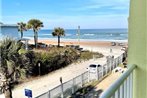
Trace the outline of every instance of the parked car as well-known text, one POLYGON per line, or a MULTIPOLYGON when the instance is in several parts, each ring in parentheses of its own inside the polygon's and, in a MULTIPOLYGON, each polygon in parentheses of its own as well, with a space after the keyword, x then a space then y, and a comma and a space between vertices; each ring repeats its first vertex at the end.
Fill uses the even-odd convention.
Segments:
POLYGON ((98 65, 94 64, 90 64, 88 68, 89 72, 94 73, 96 72, 99 67, 101 67, 101 65, 99 63, 98 65))

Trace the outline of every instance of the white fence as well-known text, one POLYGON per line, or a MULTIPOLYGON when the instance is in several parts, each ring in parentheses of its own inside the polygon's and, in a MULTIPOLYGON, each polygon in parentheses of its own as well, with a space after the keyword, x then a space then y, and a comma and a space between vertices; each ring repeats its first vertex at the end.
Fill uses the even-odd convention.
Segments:
POLYGON ((56 87, 41 95, 35 98, 61 98, 62 94, 64 95, 64 98, 66 98, 71 95, 80 88, 84 86, 84 84, 88 82, 88 71, 87 71, 82 74, 64 83, 63 84, 56 87), (62 86, 63 88, 63 93, 62 90, 62 86))
MULTIPOLYGON (((35 97, 36 98, 68 98, 68 96, 70 96, 76 91, 84 86, 84 84, 88 83, 90 80, 90 76, 88 71, 87 71, 82 74, 62 84, 52 89, 47 92, 44 93, 39 96, 35 97)), ((98 73, 96 79, 97 80, 101 81, 99 80, 101 80, 109 73, 120 64, 121 64, 124 56, 124 54, 123 54, 118 57, 114 59, 115 58, 109 58, 109 60, 107 60, 107 63, 100 67, 99 66, 98 73)), ((86 95, 85 98, 95 98, 90 95, 86 95)))

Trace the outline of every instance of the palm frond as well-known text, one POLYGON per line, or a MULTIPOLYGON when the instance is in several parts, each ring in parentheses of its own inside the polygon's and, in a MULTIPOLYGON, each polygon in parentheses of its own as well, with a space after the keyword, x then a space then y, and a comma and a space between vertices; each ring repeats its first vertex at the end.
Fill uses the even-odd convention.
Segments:
POLYGON ((4 39, 0 45, 1 53, 1 57, 0 72, 4 74, 8 81, 9 80, 15 80, 25 76, 26 70, 30 63, 29 62, 29 61, 25 55, 23 55, 19 54, 19 50, 21 49, 21 44, 20 44, 17 42, 13 40, 7 39, 5 39, 5 41, 4 39))
POLYGON ((65 36, 65 30, 63 28, 57 27, 59 28, 54 28, 54 31, 52 33, 53 36, 65 36))

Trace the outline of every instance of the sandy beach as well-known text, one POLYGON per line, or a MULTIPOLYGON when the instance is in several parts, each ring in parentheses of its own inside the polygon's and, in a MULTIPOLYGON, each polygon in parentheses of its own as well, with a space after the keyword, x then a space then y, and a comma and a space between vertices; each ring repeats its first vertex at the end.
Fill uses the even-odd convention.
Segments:
MULTIPOLYGON (((111 46, 111 42, 115 42, 116 44, 115 48, 120 46, 118 46, 119 43, 123 43, 126 47, 127 45, 127 40, 117 41, 103 41, 89 40, 81 40, 79 41, 72 39, 73 40, 69 39, 66 40, 64 39, 62 40, 61 38, 61 43, 60 41, 61 46, 70 45, 78 45, 83 46, 98 47, 110 47, 111 46)), ((57 45, 57 39, 47 39, 49 40, 45 39, 39 39, 38 43, 46 43, 48 45, 52 44, 53 45, 57 45)), ((34 40, 29 40, 29 43, 34 44, 34 40)))
MULTIPOLYGON (((18 85, 15 89, 14 87, 13 93, 13 97, 16 98, 25 98, 24 91, 25 88, 29 88, 32 89, 34 98, 34 97, 39 95, 55 87, 60 84, 59 78, 61 77, 63 78, 63 82, 65 82, 81 74, 86 71, 87 71, 87 67, 91 64, 105 64, 106 62, 106 56, 110 55, 114 55, 114 57, 117 57, 125 51, 123 51, 121 50, 121 46, 111 46, 111 42, 105 41, 91 41, 85 42, 87 41, 82 41, 80 42, 80 47, 81 47, 88 50, 93 51, 100 52, 104 54, 104 57, 102 58, 96 59, 92 59, 88 61, 83 62, 76 64, 72 64, 66 67, 59 70, 57 70, 44 76, 38 78, 25 83, 18 85), (114 50, 110 53, 110 49, 114 50)), ((61 44, 66 45, 75 45, 79 44, 77 41, 71 41, 69 42, 65 41, 61 41, 61 44)), ((49 44, 57 44, 57 41, 55 40, 40 40, 38 41, 44 43, 49 44)), ((4 96, 2 95, 0 95, 0 98, 4 98, 4 96)), ((29 43, 33 43, 33 40, 30 40, 29 43)), ((127 44, 126 42, 125 44, 127 44)))

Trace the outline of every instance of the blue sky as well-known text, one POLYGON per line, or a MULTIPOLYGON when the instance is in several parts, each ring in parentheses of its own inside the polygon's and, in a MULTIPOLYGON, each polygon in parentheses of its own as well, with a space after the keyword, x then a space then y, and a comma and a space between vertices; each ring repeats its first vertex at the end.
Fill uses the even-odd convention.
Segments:
POLYGON ((129 5, 129 0, 2 0, 2 21, 3 23, 7 23, 14 24, 21 21, 26 22, 30 19, 34 18, 39 19, 44 22, 44 29, 48 29, 47 28, 51 29, 55 27, 62 27, 68 29, 73 28, 77 28, 78 25, 85 29, 94 28, 127 28, 128 24, 127 21, 128 17, 129 5))

